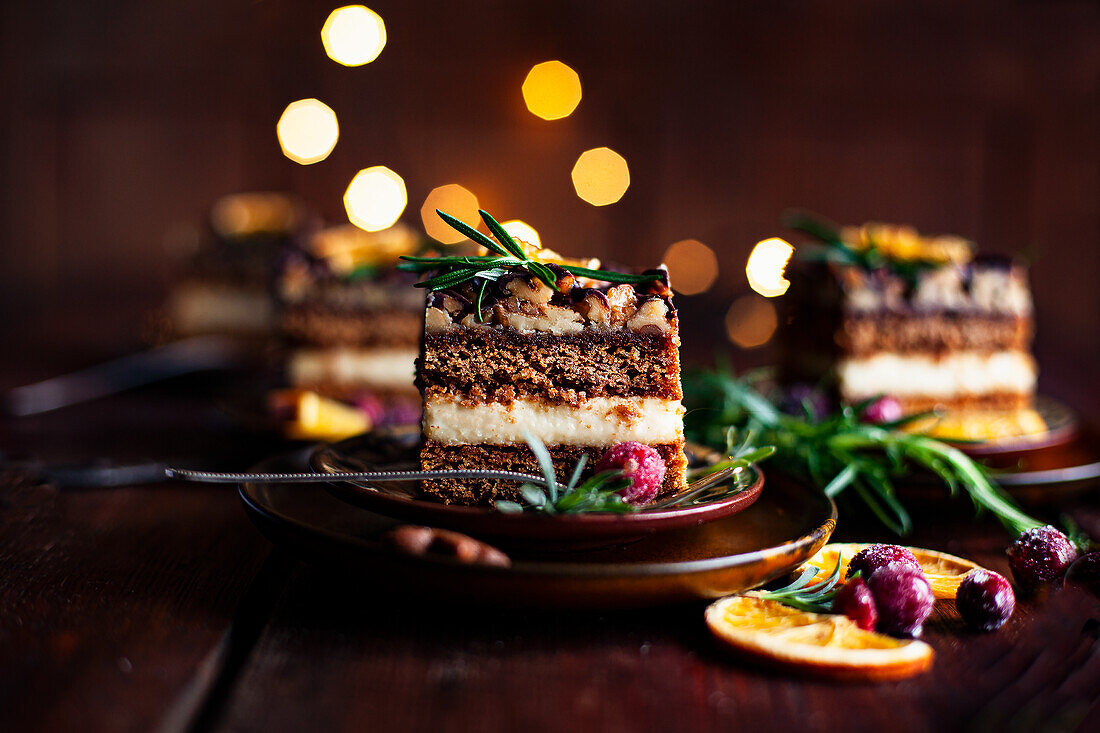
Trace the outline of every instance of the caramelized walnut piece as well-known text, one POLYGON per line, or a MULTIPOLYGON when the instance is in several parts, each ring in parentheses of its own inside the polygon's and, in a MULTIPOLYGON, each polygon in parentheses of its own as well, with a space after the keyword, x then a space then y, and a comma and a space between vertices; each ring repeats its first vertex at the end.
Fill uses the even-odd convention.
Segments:
POLYGON ((453 324, 450 316, 445 310, 435 307, 428 307, 425 313, 425 331, 429 333, 445 331, 451 328, 453 324))
POLYGON ((618 327, 622 325, 632 317, 637 309, 637 296, 633 286, 623 284, 610 288, 606 293, 606 298, 611 314, 612 325, 618 327))
POLYGON ((403 525, 387 531, 382 538, 384 544, 404 554, 419 556, 431 555, 455 559, 460 563, 507 567, 511 564, 509 557, 498 549, 466 535, 453 531, 414 525, 403 525))
POLYGON ((652 298, 642 303, 627 325, 630 329, 639 332, 647 332, 668 333, 671 329, 668 319, 668 307, 664 300, 657 298, 652 298))
POLYGON ((598 328, 606 329, 611 327, 612 313, 607 299, 602 292, 595 290, 589 290, 583 299, 576 304, 575 308, 578 313, 585 318, 594 326, 598 328))
POLYGON ((504 283, 504 289, 520 300, 542 305, 548 303, 553 295, 554 290, 537 278, 532 277, 528 279, 520 278, 512 279, 504 283))

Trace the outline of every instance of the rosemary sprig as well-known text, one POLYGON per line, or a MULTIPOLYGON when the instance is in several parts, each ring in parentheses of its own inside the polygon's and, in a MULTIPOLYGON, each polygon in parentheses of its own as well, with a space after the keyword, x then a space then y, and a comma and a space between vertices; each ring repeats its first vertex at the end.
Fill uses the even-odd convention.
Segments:
POLYGON ((782 224, 787 227, 808 234, 823 244, 819 247, 799 247, 797 256, 804 261, 822 261, 869 270, 887 268, 909 282, 915 282, 922 272, 940 267, 940 263, 924 260, 902 260, 890 256, 873 242, 863 249, 856 249, 844 242, 835 226, 805 212, 793 210, 783 213, 782 224))
POLYGON ((505 500, 494 501, 496 509, 506 513, 520 513, 527 510, 553 515, 588 512, 606 512, 623 513, 635 511, 639 508, 624 501, 618 492, 631 485, 631 480, 618 470, 600 472, 581 483, 580 479, 587 461, 587 455, 582 455, 575 466, 567 483, 563 485, 558 482, 551 457, 543 442, 535 436, 528 434, 524 438, 538 461, 546 486, 525 483, 518 489, 526 504, 505 500))
POLYGON ((755 596, 776 601, 800 610, 818 613, 831 613, 833 609, 833 600, 839 590, 837 586, 840 579, 841 563, 839 557, 837 563, 827 579, 816 583, 810 583, 820 571, 818 567, 811 565, 805 566, 798 578, 788 585, 772 591, 756 591, 755 596))
MULTIPOLYGON (((422 274, 435 273, 431 277, 415 284, 434 291, 454 287, 478 277, 482 280, 478 287, 478 309, 488 281, 497 279, 512 268, 522 268, 552 288, 557 289, 558 276, 552 268, 530 256, 492 216, 482 209, 479 213, 495 240, 455 217, 437 209, 437 213, 447 224, 494 254, 489 255, 428 257, 402 256, 398 269, 422 274)), ((559 268, 575 275, 617 284, 635 284, 653 281, 660 277, 659 273, 631 274, 564 264, 554 264, 559 268)))
POLYGON ((850 489, 865 503, 882 523, 901 536, 912 530, 912 517, 896 496, 894 481, 917 469, 926 469, 938 477, 953 496, 964 490, 978 511, 990 511, 1014 537, 1025 529, 1045 524, 1021 511, 1003 491, 991 483, 985 469, 956 448, 929 437, 897 430, 919 415, 887 425, 872 425, 861 420, 864 405, 847 406, 820 419, 809 411, 803 416, 786 415, 745 379, 738 379, 726 366, 713 370, 689 373, 685 377, 686 428, 690 438, 716 448, 728 443, 730 427, 776 449, 778 464, 788 473, 817 485, 832 498, 850 489))

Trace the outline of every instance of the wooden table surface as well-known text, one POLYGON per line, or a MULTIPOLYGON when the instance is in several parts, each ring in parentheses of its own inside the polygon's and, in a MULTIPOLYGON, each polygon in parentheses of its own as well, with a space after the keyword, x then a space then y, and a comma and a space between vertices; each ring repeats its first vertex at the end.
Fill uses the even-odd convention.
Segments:
MULTIPOLYGON (((938 610, 925 635, 937 652, 933 671, 909 681, 874 685, 833 684, 767 671, 732 658, 711 641, 702 620, 703 604, 616 613, 525 613, 455 607, 446 596, 412 603, 368 582, 303 563, 270 544, 248 521, 233 487, 158 484, 106 489, 57 488, 38 484, 22 462, 29 458, 57 461, 168 459, 238 469, 285 447, 239 428, 210 401, 192 396, 208 382, 192 378, 40 416, 0 422, 4 462, 0 477, 0 730, 160 731, 437 730, 560 730, 579 731, 780 729, 787 730, 1100 730, 1100 602, 1080 592, 1064 591, 1021 602, 1012 621, 998 633, 967 633, 949 608, 938 610)), ((951 551, 1005 573, 1006 535, 989 520, 975 520, 965 500, 918 515, 912 544, 951 551)), ((873 525, 842 511, 838 540, 890 539, 873 525)), ((1096 536, 1100 536, 1100 505, 1091 498, 1051 511, 1067 511, 1096 536)))

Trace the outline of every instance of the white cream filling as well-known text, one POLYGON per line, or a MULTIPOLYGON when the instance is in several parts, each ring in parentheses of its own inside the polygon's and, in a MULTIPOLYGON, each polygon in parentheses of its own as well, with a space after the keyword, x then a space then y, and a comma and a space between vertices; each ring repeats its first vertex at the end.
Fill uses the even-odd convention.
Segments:
POLYGON ((177 329, 183 333, 208 333, 212 332, 249 333, 264 333, 271 329, 273 318, 273 306, 271 297, 265 291, 232 286, 198 283, 187 283, 176 288, 170 295, 168 307, 170 317, 177 329))
POLYGON ((427 398, 424 407, 423 434, 428 439, 447 444, 499 444, 522 443, 529 432, 548 445, 576 445, 609 446, 625 441, 637 441, 652 445, 682 440, 684 409, 679 400, 609 397, 588 399, 578 406, 546 403, 538 400, 522 399, 507 405, 499 403, 462 404, 460 400, 447 396, 427 398))
POLYGON ((411 391, 414 387, 416 349, 387 348, 365 349, 350 347, 333 347, 322 349, 299 349, 289 356, 288 370, 291 381, 294 385, 303 385, 329 382, 345 386, 358 386, 395 390, 403 389, 411 391))
POLYGON ((1015 350, 988 354, 973 352, 957 352, 938 359, 929 356, 880 353, 868 358, 842 360, 837 367, 841 391, 845 398, 856 399, 882 394, 888 394, 900 397, 925 396, 944 398, 1002 392, 1029 393, 1034 390, 1036 381, 1036 366, 1030 355, 1015 350))

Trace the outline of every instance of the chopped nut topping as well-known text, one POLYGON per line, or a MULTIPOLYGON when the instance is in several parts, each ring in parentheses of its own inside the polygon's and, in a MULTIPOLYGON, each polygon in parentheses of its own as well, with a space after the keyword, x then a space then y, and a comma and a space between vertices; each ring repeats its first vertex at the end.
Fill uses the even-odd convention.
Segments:
POLYGON ((538 304, 545 304, 549 302, 554 293, 550 287, 537 278, 532 277, 526 280, 522 278, 513 279, 505 283, 504 287, 517 298, 522 301, 527 301, 538 304))
POLYGON ((430 333, 444 331, 450 329, 453 325, 452 319, 445 310, 434 307, 428 307, 425 313, 425 330, 430 333))
POLYGON ((611 324, 611 310, 602 294, 590 293, 576 305, 576 310, 593 325, 599 328, 610 328, 611 324))
POLYGON ((644 302, 637 310, 636 314, 629 320, 627 326, 632 330, 640 332, 645 331, 651 331, 655 328, 660 333, 668 333, 672 329, 668 319, 668 308, 665 302, 657 297, 644 302))

